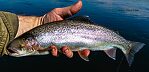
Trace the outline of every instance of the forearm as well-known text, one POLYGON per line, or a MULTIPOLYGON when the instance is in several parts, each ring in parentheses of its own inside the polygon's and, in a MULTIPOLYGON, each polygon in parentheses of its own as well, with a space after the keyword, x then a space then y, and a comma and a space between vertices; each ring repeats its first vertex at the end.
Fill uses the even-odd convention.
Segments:
POLYGON ((19 23, 18 31, 16 37, 17 37, 22 34, 32 29, 33 28, 38 26, 42 24, 43 20, 43 16, 38 17, 36 16, 22 16, 18 15, 19 23))

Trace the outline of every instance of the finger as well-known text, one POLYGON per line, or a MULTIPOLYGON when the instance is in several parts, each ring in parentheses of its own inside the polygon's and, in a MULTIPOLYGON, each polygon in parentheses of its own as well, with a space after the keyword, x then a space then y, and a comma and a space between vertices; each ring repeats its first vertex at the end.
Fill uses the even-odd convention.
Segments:
POLYGON ((86 57, 88 57, 90 53, 90 50, 86 49, 85 49, 81 51, 81 54, 86 57))
POLYGON ((70 10, 72 14, 72 15, 77 13, 82 7, 82 0, 78 0, 78 2, 71 6, 70 10))
POLYGON ((65 54, 67 57, 72 58, 73 57, 73 53, 68 46, 63 46, 61 49, 64 55, 65 54))
POLYGON ((53 45, 49 47, 51 51, 51 53, 52 55, 57 57, 58 55, 58 50, 56 46, 53 45))
POLYGON ((73 15, 77 13, 82 7, 82 0, 77 0, 79 1, 74 4, 70 6, 62 8, 58 8, 54 10, 55 13, 63 18, 63 19, 73 15))
POLYGON ((78 52, 79 56, 86 61, 89 61, 89 58, 88 57, 90 53, 90 50, 86 49, 79 51, 78 52))

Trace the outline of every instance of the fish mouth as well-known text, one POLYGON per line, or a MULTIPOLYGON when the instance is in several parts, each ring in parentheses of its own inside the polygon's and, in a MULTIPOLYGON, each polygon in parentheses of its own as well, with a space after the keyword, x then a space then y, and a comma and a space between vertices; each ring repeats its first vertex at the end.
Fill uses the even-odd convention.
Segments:
POLYGON ((29 50, 25 48, 18 49, 14 48, 9 48, 9 55, 15 57, 21 57, 25 56, 38 55, 45 55, 50 53, 48 51, 42 52, 40 52, 36 50, 29 49, 29 50))

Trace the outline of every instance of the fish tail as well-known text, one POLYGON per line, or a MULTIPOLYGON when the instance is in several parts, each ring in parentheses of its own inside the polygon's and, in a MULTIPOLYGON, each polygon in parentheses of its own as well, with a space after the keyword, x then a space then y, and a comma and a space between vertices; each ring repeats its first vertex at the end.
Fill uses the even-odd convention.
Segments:
POLYGON ((144 43, 136 42, 131 42, 129 48, 126 52, 126 58, 128 62, 129 66, 131 66, 132 62, 134 60, 134 56, 136 52, 137 53, 140 49, 142 49, 145 44, 144 43))

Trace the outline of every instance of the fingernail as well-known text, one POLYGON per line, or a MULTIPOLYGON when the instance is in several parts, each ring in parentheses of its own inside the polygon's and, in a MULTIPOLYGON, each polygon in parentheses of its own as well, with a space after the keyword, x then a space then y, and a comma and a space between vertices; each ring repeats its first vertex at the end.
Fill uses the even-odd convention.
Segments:
POLYGON ((52 51, 52 55, 55 56, 59 56, 57 54, 57 50, 53 48, 52 51))

